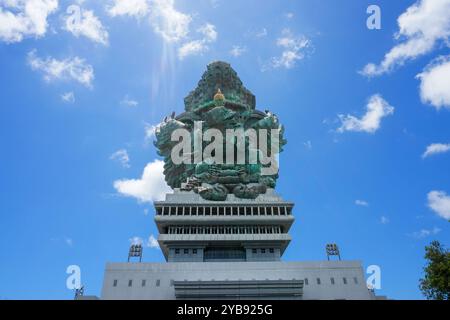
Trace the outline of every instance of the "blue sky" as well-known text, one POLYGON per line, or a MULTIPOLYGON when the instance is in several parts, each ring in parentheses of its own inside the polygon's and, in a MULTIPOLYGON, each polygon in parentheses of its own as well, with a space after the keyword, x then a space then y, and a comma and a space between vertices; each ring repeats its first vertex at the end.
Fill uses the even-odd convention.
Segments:
POLYGON ((224 59, 237 71, 245 85, 256 95, 258 109, 274 111, 285 126, 288 143, 282 153, 277 191, 286 199, 295 202, 296 221, 290 233, 293 239, 284 256, 285 260, 325 260, 324 245, 332 241, 339 244, 343 258, 362 260, 364 265, 380 265, 382 273, 382 289, 377 292, 398 299, 421 299, 417 283, 422 274, 424 246, 435 239, 449 246, 450 190, 450 64, 449 60, 450 0, 353 1, 280 1, 166 0, 100 1, 12 0, 0 2, 0 145, 2 152, 0 165, 0 299, 71 299, 74 293, 66 288, 66 266, 80 265, 87 294, 100 294, 105 262, 126 261, 130 238, 139 237, 145 240, 144 261, 164 261, 151 236, 157 237, 151 200, 160 198, 165 189, 157 155, 152 143, 152 128, 173 111, 183 112, 183 99, 196 85, 209 62, 224 59), (369 30, 366 25, 367 9, 373 3, 381 8, 381 30, 369 30))

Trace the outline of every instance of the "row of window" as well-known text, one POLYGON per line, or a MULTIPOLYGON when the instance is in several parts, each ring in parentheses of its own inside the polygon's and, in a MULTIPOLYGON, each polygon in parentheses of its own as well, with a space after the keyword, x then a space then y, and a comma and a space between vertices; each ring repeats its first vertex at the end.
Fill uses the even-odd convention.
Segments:
MULTIPOLYGON (((342 283, 345 285, 349 284, 348 283, 348 281, 346 277, 343 277, 342 279, 342 283)), ((330 278, 330 282, 333 286, 336 282, 334 277, 333 277, 330 278)), ((322 282, 320 278, 316 278, 316 281, 317 285, 321 285, 322 282)), ((305 278, 304 280, 304 284, 307 285, 309 285, 309 281, 308 278, 305 278)), ((354 277, 353 280, 354 284, 358 284, 358 280, 357 277, 354 277)))
MULTIPOLYGON (((183 253, 185 254, 189 254, 191 250, 191 249, 183 249, 183 253)), ((196 255, 198 252, 198 250, 196 249, 192 249, 192 253, 192 254, 196 255)), ((181 250, 180 252, 180 249, 175 249, 175 253, 176 255, 180 254, 181 250)))
MULTIPOLYGON (((142 279, 140 285, 141 283, 141 287, 146 287, 147 283, 147 279, 142 279)), ((156 287, 160 287, 161 283, 160 279, 158 279, 154 282, 156 287)), ((331 276, 330 280, 330 284, 335 285, 336 283, 335 278, 331 276)), ((342 283, 345 285, 349 284, 348 283, 348 279, 345 277, 342 278, 342 283)), ((316 278, 316 282, 318 286, 322 284, 321 278, 316 278)), ((116 279, 114 280, 113 281, 113 287, 117 287, 118 285, 118 280, 116 279)), ((131 280, 128 280, 128 287, 132 287, 133 285, 133 280, 129 279, 131 280)), ((354 284, 358 284, 358 278, 353 276, 353 280, 354 284)), ((309 281, 307 277, 306 279, 305 277, 304 282, 305 285, 309 285, 309 281)), ((173 280, 171 280, 170 283, 171 287, 173 284, 173 280)), ((273 253, 273 249, 270 249, 268 250, 272 250, 273 253)), ((266 249, 262 249, 260 250, 264 250, 266 249)), ((180 249, 175 249, 178 250, 180 249)))
POLYGON ((166 229, 168 234, 279 234, 284 232, 281 226, 276 226, 270 225, 268 226, 170 226, 166 229))
MULTIPOLYGON (((141 287, 145 287, 147 285, 147 281, 146 279, 142 279, 141 282, 141 287)), ((160 280, 161 279, 157 279, 154 286, 159 287, 161 283, 160 280)), ((116 279, 114 280, 113 281, 113 287, 117 287, 118 285, 118 280, 116 279)), ((131 280, 128 280, 128 287, 132 287, 133 285, 133 280, 129 279, 131 280)))
POLYGON ((208 206, 203 207, 191 206, 162 206, 156 208, 156 214, 166 216, 186 216, 184 215, 193 216, 239 216, 246 215, 244 216, 276 215, 291 215, 292 207, 284 206, 250 206, 246 207, 234 206, 226 207, 220 206, 216 207, 208 206))

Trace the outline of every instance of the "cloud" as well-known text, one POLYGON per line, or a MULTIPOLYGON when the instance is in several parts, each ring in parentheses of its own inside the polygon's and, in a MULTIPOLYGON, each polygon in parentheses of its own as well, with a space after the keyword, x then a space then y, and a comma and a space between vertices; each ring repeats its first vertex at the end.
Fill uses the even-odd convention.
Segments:
POLYGON ((420 89, 420 95, 423 103, 427 103, 433 106, 438 110, 443 107, 450 108, 450 55, 437 58, 431 64, 426 67, 424 71, 416 77, 421 80, 420 89))
POLYGON ((230 54, 235 57, 239 57, 240 56, 248 50, 244 47, 238 46, 239 45, 234 45, 230 51, 230 54))
POLYGON ((166 194, 172 192, 172 191, 165 181, 163 172, 164 170, 164 162, 160 160, 156 160, 147 164, 140 179, 128 179, 118 180, 114 182, 114 188, 122 195, 135 198, 140 202, 150 202, 163 200, 166 194))
POLYGON ((432 191, 427 194, 429 208, 432 210, 441 217, 447 220, 450 220, 450 196, 447 195, 446 192, 442 191, 432 191))
POLYGON ((426 151, 423 153, 422 158, 424 158, 428 157, 432 155, 443 153, 450 151, 450 144, 434 143, 428 146, 427 145, 426 151))
POLYGON ((183 39, 188 35, 190 22, 192 21, 192 17, 189 15, 176 10, 174 6, 174 0, 153 0, 150 4, 150 21, 155 32, 161 35, 166 42, 177 42, 183 39))
POLYGON ((20 42, 26 37, 33 37, 38 38, 45 35, 48 27, 47 19, 49 15, 56 11, 58 7, 58 0, 9 0, 0 2, 0 40, 4 41, 8 43, 20 42))
POLYGON ((126 95, 120 102, 121 105, 129 107, 135 107, 139 104, 138 101, 134 100, 135 99, 130 99, 128 95, 126 95))
POLYGON ((365 207, 369 206, 368 202, 364 200, 355 200, 355 205, 361 206, 365 206, 365 207))
POLYGON ((312 142, 309 140, 305 142, 303 142, 304 147, 309 150, 313 149, 312 148, 312 142))
POLYGON ((439 233, 442 230, 439 228, 435 227, 432 229, 422 229, 419 231, 413 233, 412 235, 414 238, 421 239, 427 237, 431 235, 435 235, 439 233))
POLYGON ((146 123, 145 126, 145 140, 148 140, 146 141, 153 139, 153 137, 155 137, 156 130, 158 129, 159 125, 153 125, 146 123))
POLYGON ((93 11, 89 10, 82 10, 78 5, 73 5, 68 7, 67 11, 68 15, 64 17, 65 21, 65 25, 64 29, 72 33, 76 37, 83 36, 93 41, 104 45, 108 45, 108 41, 109 35, 105 28, 102 24, 100 20, 94 15, 93 11))
POLYGON ((68 237, 64 237, 64 242, 70 247, 74 246, 73 245, 73 239, 72 239, 68 237))
POLYGON ((382 224, 388 224, 390 221, 387 217, 383 216, 381 216, 380 221, 382 224))
POLYGON ((271 60, 268 66, 263 67, 263 71, 272 68, 281 68, 290 69, 294 67, 298 61, 304 59, 308 51, 308 50, 312 48, 312 44, 310 40, 303 35, 297 36, 292 33, 290 29, 284 29, 280 38, 277 39, 276 44, 279 47, 283 49, 283 50, 280 56, 274 57, 271 60))
POLYGON ((371 63, 367 64, 361 72, 364 75, 369 77, 378 76, 391 71, 396 67, 402 65, 409 60, 412 60, 433 50, 437 43, 441 41, 448 43, 450 32, 450 0, 419 0, 400 15, 397 21, 398 22, 399 30, 395 37, 400 43, 393 47, 385 56, 382 62, 378 65, 371 63))
POLYGON ((209 45, 207 45, 216 41, 218 36, 215 26, 209 23, 205 24, 196 31, 204 36, 201 39, 190 41, 182 45, 178 50, 178 56, 180 60, 183 60, 185 57, 193 55, 200 55, 209 50, 209 45))
POLYGON ((122 16, 126 15, 132 17, 139 17, 137 18, 145 17, 149 12, 148 0, 114 0, 112 5, 107 7, 107 12, 111 17, 122 16))
POLYGON ((130 163, 130 159, 128 153, 126 149, 120 149, 115 152, 110 156, 110 160, 118 161, 124 168, 129 168, 130 166, 129 161, 130 163))
POLYGON ((133 237, 129 239, 131 245, 141 245, 144 247, 152 248, 154 249, 158 249, 160 248, 157 240, 153 234, 151 234, 147 240, 144 240, 143 238, 136 236, 133 237))
POLYGON ((61 100, 66 103, 74 103, 75 101, 75 96, 73 92, 66 92, 61 95, 61 100))
POLYGON ((36 50, 33 50, 28 53, 28 63, 33 70, 42 72, 46 81, 63 80, 74 80, 87 87, 92 89, 92 82, 94 78, 94 72, 93 67, 85 62, 85 60, 78 57, 67 58, 63 60, 59 60, 49 57, 43 59, 36 56, 36 50))
POLYGON ((394 107, 391 106, 378 94, 371 96, 366 107, 366 114, 360 119, 352 115, 338 115, 339 119, 342 123, 341 127, 336 130, 341 133, 347 131, 362 132, 373 133, 377 131, 380 127, 381 121, 383 118, 393 114, 394 112, 394 107))

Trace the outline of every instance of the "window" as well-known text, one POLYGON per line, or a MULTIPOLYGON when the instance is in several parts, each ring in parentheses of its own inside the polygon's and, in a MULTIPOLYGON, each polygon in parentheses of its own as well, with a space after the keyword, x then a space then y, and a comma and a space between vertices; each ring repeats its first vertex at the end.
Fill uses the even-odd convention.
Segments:
POLYGON ((144 278, 142 281, 142 287, 145 287, 146 285, 146 281, 144 278))
POLYGON ((128 287, 132 287, 132 280, 129 280, 128 283, 128 287))
POLYGON ((179 254, 180 253, 180 249, 175 249, 175 254, 179 254))
POLYGON ((257 249, 252 249, 252 253, 255 254, 257 253, 257 249))
POLYGON ((113 287, 117 287, 118 282, 119 281, 115 279, 113 282, 113 287))
POLYGON ((334 285, 335 284, 335 280, 332 276, 330 279, 331 280, 331 284, 334 285))
POLYGON ((272 248, 270 248, 269 251, 270 253, 274 253, 274 249, 272 248))
POLYGON ((354 277, 354 283, 357 284, 358 284, 358 280, 357 277, 354 277))
POLYGON ((266 250, 265 249, 261 249, 261 253, 265 254, 266 252, 266 250))
POLYGON ((170 280, 170 286, 173 286, 174 284, 174 280, 170 280))
POLYGON ((193 249, 193 254, 197 254, 197 249, 193 249))
POLYGON ((343 281, 344 282, 342 283, 347 284, 347 280, 344 276, 343 281))
POLYGON ((184 249, 184 254, 188 254, 189 252, 189 250, 188 249, 184 249))
POLYGON ((308 278, 305 278, 304 280, 304 284, 306 285, 310 284, 308 282, 308 278))
POLYGON ((156 287, 159 287, 160 285, 160 279, 157 279, 156 282, 156 287))
POLYGON ((317 280, 317 284, 320 285, 321 283, 321 282, 320 278, 315 279, 317 280))

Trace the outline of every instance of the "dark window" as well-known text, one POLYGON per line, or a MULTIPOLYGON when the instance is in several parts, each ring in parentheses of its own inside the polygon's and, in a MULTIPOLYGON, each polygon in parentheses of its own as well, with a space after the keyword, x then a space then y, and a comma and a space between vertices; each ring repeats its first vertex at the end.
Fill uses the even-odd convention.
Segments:
POLYGON ((274 249, 272 248, 270 248, 269 251, 270 253, 274 253, 274 249))
POLYGON ((357 284, 358 284, 358 280, 357 277, 354 277, 354 283, 357 284))
POLYGON ((159 287, 160 285, 160 279, 157 279, 156 282, 156 287, 159 287))
POLYGON ((261 253, 265 254, 266 252, 266 250, 265 249, 261 249, 261 253))
POLYGON ((189 250, 188 249, 184 249, 184 254, 188 254, 189 252, 189 250))
POLYGON ((344 276, 343 281, 344 282, 342 283, 347 284, 347 280, 344 276))
POLYGON ((320 278, 317 278, 317 284, 320 285, 321 283, 321 282, 320 278))
POLYGON ((113 283, 113 287, 117 287, 118 281, 119 280, 114 280, 113 283))
POLYGON ((334 285, 335 283, 335 281, 333 277, 331 277, 330 281, 331 279, 331 284, 334 285))
POLYGON ((252 249, 252 253, 255 254, 257 253, 257 249, 252 249))
POLYGON ((174 284, 174 280, 170 280, 170 286, 173 286, 174 284))
POLYGON ((179 254, 180 253, 180 249, 175 249, 175 254, 179 254))
POLYGON ((142 280, 142 287, 145 287, 146 285, 146 280, 144 280, 146 279, 142 280))
POLYGON ((131 287, 132 285, 132 280, 129 280, 128 283, 128 287, 131 287))
POLYGON ((304 284, 306 285, 310 284, 308 282, 308 278, 305 278, 304 280, 304 284))
POLYGON ((193 254, 197 254, 197 249, 193 249, 193 254))

